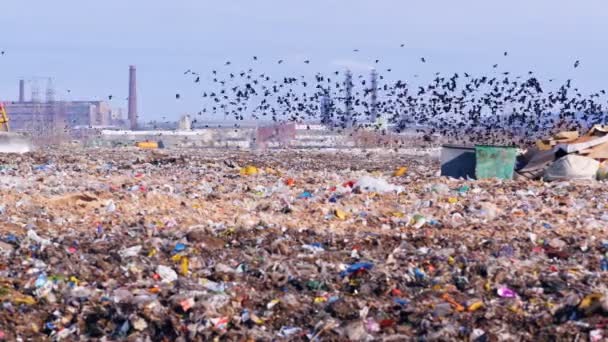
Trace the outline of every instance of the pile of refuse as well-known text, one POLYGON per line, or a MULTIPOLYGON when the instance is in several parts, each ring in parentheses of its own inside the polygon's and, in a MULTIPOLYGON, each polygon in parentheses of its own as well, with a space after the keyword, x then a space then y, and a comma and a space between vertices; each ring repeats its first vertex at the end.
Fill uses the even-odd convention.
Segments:
POLYGON ((523 156, 522 161, 523 167, 516 171, 520 176, 531 179, 543 179, 548 181, 565 180, 602 180, 608 178, 608 131, 608 126, 595 125, 584 136, 580 136, 578 131, 568 131, 559 133, 549 139, 538 141, 535 149, 531 149, 523 156))
POLYGON ((365 340, 468 340, 472 341, 581 339, 602 340, 608 335, 608 233, 608 196, 599 182, 589 183, 486 179, 476 181, 451 179, 437 176, 438 162, 426 157, 339 151, 330 153, 278 151, 258 155, 242 152, 199 150, 157 152, 131 149, 101 150, 54 150, 0 158, 0 328, 0 339, 113 340, 365 340))

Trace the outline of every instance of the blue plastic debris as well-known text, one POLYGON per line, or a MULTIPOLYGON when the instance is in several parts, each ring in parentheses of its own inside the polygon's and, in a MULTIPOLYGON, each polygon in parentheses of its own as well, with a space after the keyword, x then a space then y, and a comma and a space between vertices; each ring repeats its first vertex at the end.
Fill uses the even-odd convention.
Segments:
POLYGON ((186 245, 182 243, 177 243, 173 250, 174 253, 178 253, 185 250, 187 246, 186 245))
POLYGON ((10 243, 18 243, 18 238, 13 234, 8 234, 6 238, 6 241, 10 243))
POLYGON ((408 300, 401 298, 396 298, 393 300, 395 304, 397 304, 401 306, 407 306, 410 302, 408 300))
POLYGON ((129 320, 125 320, 117 332, 118 337, 126 337, 130 329, 130 327, 129 320))
POLYGON ((329 297, 329 298, 327 302, 329 304, 336 302, 341 299, 340 298, 339 296, 333 296, 329 297))
POLYGON ((342 197, 341 195, 335 194, 331 196, 328 200, 328 202, 333 203, 337 203, 342 197))
POLYGON ((426 276, 426 275, 422 270, 418 268, 414 268, 413 272, 415 277, 417 280, 421 280, 425 278, 426 276))
POLYGON ((602 271, 608 271, 608 259, 604 258, 603 257, 600 263, 600 267, 602 271))
POLYGON ((39 166, 35 166, 34 169, 36 171, 43 171, 47 170, 48 166, 49 165, 37 165, 39 166))
POLYGON ((47 276, 43 273, 39 275, 35 282, 35 284, 36 288, 40 288, 44 286, 47 282, 48 280, 47 276))
POLYGON ((308 191, 305 191, 299 195, 298 196, 297 198, 300 199, 308 199, 312 197, 312 193, 308 191))
POLYGON ((368 271, 372 269, 374 265, 373 263, 369 262, 359 262, 350 266, 345 270, 340 273, 340 276, 344 277, 360 271, 368 271))

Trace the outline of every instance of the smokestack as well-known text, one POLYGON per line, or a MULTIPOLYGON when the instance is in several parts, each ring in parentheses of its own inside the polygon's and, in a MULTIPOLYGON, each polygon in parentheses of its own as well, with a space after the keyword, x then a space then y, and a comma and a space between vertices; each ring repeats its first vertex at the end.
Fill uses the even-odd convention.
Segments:
POLYGON ((19 101, 20 103, 24 103, 25 101, 25 82, 24 80, 20 80, 19 83, 19 101))
POLYGON ((136 66, 130 66, 129 71, 129 86, 128 109, 128 116, 131 130, 135 130, 137 127, 137 91, 136 70, 136 66))

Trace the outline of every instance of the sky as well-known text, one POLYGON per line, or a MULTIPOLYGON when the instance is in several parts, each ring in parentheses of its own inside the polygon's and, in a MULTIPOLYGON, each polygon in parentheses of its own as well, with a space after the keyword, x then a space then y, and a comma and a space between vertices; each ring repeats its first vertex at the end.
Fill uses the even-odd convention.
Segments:
POLYGON ((429 79, 437 70, 445 73, 466 72, 481 75, 493 73, 492 65, 498 62, 500 71, 523 74, 532 69, 541 80, 552 78, 559 82, 570 78, 581 90, 590 92, 608 88, 608 70, 606 66, 608 47, 608 3, 604 0, 519 0, 499 1, 477 0, 434 0, 420 1, 398 0, 174 0, 115 0, 93 1, 71 0, 16 0, 3 2, 0 12, 0 49, 6 53, 0 57, 0 100, 17 100, 19 79, 36 80, 44 92, 47 77, 53 78, 57 98, 64 100, 106 99, 112 94, 111 106, 127 108, 128 65, 137 65, 138 72, 139 113, 141 120, 177 119, 184 114, 194 114, 206 106, 200 94, 212 87, 210 70, 228 71, 225 62, 229 60, 233 71, 251 68, 274 76, 312 75, 316 72, 328 73, 349 68, 356 73, 368 73, 370 68, 393 69, 389 78, 415 82, 413 75, 420 75, 419 80, 429 79), (196 84, 183 72, 189 69, 202 73, 202 81, 196 84), (573 63, 580 59, 581 66, 574 70, 573 63), (254 65, 252 58, 255 54, 260 60, 254 65), (279 59, 285 60, 285 64, 277 65, 279 59), (428 63, 419 62, 424 56, 428 63))

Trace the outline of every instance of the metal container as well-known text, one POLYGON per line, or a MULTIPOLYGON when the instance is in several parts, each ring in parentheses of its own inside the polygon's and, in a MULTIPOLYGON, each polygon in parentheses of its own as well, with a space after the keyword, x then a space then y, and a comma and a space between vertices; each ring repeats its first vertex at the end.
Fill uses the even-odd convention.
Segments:
POLYGON ((510 146, 499 146, 479 145, 475 147, 476 161, 475 174, 477 179, 493 178, 506 179, 512 179, 516 162, 517 152, 517 148, 510 146))
POLYGON ((440 159, 441 163, 441 175, 444 176, 456 178, 475 178, 476 160, 476 147, 460 145, 443 145, 441 151, 441 155, 440 159))

